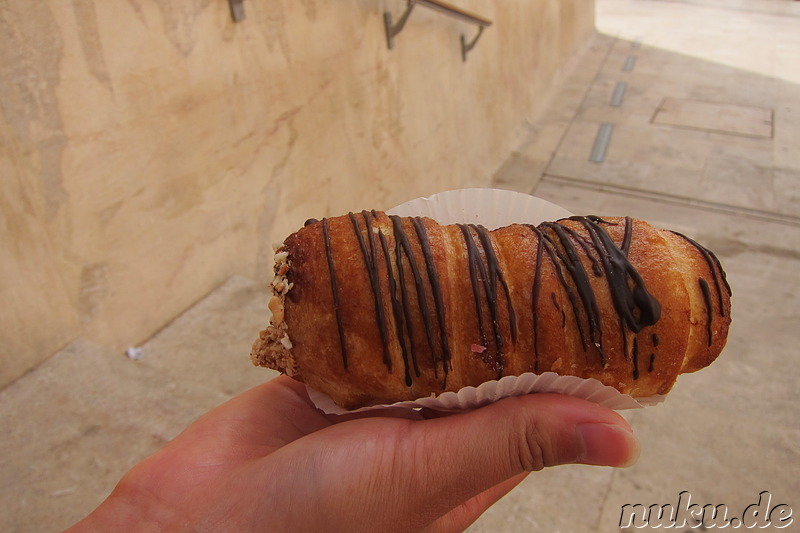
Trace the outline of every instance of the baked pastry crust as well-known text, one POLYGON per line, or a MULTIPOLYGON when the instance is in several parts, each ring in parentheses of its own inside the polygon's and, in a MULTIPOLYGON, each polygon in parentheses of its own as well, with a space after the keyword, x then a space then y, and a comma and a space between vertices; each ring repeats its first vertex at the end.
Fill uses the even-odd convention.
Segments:
POLYGON ((254 364, 279 370, 332 397, 335 402, 347 409, 414 399, 527 372, 550 372, 596 379, 636 398, 668 393, 680 373, 695 371, 712 363, 725 345, 730 321, 730 289, 719 261, 712 253, 688 237, 626 217, 572 217, 535 226, 516 224, 491 231, 476 225, 441 225, 425 217, 397 217, 374 210, 310 222, 287 238, 276 254, 270 324, 255 342, 251 356, 254 364))

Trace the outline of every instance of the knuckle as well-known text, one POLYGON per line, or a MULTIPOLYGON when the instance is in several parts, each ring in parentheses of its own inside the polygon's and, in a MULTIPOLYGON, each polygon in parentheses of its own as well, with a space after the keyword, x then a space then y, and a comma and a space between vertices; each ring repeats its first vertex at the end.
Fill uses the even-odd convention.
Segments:
POLYGON ((520 435, 517 454, 520 468, 524 471, 532 472, 541 470, 545 467, 544 452, 538 434, 534 428, 523 431, 520 435))
POLYGON ((531 472, 539 471, 548 466, 552 465, 554 456, 550 440, 540 426, 532 420, 528 419, 523 421, 519 426, 518 436, 516 444, 515 455, 517 459, 519 468, 523 471, 531 472))

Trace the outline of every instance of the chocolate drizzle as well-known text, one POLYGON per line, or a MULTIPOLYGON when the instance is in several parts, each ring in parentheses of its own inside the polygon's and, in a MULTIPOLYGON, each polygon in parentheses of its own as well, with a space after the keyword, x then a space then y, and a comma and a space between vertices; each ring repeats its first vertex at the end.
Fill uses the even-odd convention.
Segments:
POLYGON ((570 219, 580 221, 588 232, 599 254, 605 272, 615 309, 620 317, 632 332, 638 333, 645 327, 655 324, 660 317, 661 307, 657 300, 646 290, 644 282, 637 270, 631 265, 627 258, 627 253, 615 245, 608 234, 600 225, 601 219, 594 217, 570 217, 570 219))
POLYGON ((476 231, 479 237, 487 260, 489 289, 494 303, 493 304, 496 308, 497 294, 497 283, 499 282, 503 289, 506 297, 510 328, 512 342, 516 342, 517 335, 516 322, 516 318, 512 303, 508 286, 506 282, 494 249, 491 243, 490 232, 484 227, 480 225, 470 225, 476 231))
MULTIPOLYGON (((627 259, 633 232, 631 219, 626 217, 621 243, 618 247, 603 226, 611 223, 594 216, 569 217, 584 230, 580 232, 560 222, 545 222, 537 227, 526 225, 537 237, 534 272, 531 289, 533 370, 540 371, 540 309, 543 304, 543 265, 549 261, 553 268, 553 275, 566 295, 565 302, 551 290, 549 299, 561 316, 562 329, 567 325, 567 307, 571 306, 583 351, 594 345, 603 366, 608 364, 603 338, 603 319, 593 284, 606 283, 620 324, 622 349, 632 366, 633 380, 640 377, 640 345, 636 334, 660 319, 660 305, 646 289, 643 279, 627 259), (633 332, 632 353, 628 355, 628 336, 633 332)), ((360 215, 348 214, 373 294, 375 320, 383 345, 383 360, 388 372, 392 373, 390 313, 402 358, 407 386, 421 376, 419 352, 429 354, 436 378, 446 387, 452 360, 447 331, 444 296, 428 231, 423 218, 388 216, 392 228, 386 231, 377 223, 381 216, 376 212, 361 211, 360 215), (413 331, 421 325, 425 334, 413 331), (387 281, 381 282, 384 271, 387 281)), ((480 342, 486 348, 483 357, 487 365, 493 364, 499 378, 505 374, 504 356, 509 345, 517 343, 517 320, 511 294, 489 231, 481 225, 458 224, 464 241, 480 342)), ((343 327, 335 261, 331 249, 329 221, 324 217, 321 223, 344 369, 348 369, 348 356, 343 327)), ((708 284, 700 281, 709 314, 713 312, 708 284)), ((653 371, 656 353, 649 353, 649 372, 653 371)), ((717 286, 721 286, 711 259, 704 255, 712 268, 717 286)), ((653 350, 658 346, 658 336, 651 334, 653 350)))
MULTIPOLYGON (((577 298, 575 291, 567 281, 559 265, 565 261, 564 257, 555 247, 551 239, 539 228, 529 226, 539 237, 543 244, 543 248, 554 266, 554 271, 558 280, 565 292, 573 310, 580 339, 584 352, 588 349, 588 344, 587 337, 583 323, 580 317, 578 296, 577 298)), ((566 328, 566 313, 559 306, 554 293, 551 293, 551 299, 556 308, 560 310, 562 315, 562 328, 566 328)), ((541 268, 541 262, 536 265, 537 269, 541 268)))
MULTIPOLYGON (((643 279, 626 258, 630 247, 631 229, 630 219, 626 217, 622 245, 618 248, 600 224, 609 223, 593 215, 585 217, 573 217, 569 219, 581 222, 588 233, 598 254, 603 267, 614 306, 620 319, 621 334, 625 359, 629 360, 628 345, 628 336, 626 328, 635 334, 640 332, 644 327, 655 324, 660 317, 661 307, 657 300, 646 290, 643 279)), ((634 380, 639 378, 638 340, 634 335, 632 356, 634 380)))
POLYGON ((629 251, 631 242, 632 234, 632 222, 630 217, 626 216, 624 219, 625 223, 623 241, 620 247, 620 249, 627 258, 629 251))
POLYGON ((554 292, 550 293, 552 305, 560 312, 561 316, 561 327, 562 329, 566 328, 566 314, 559 304, 554 292))
POLYGON ((672 233, 682 238, 692 245, 700 252, 707 264, 712 274, 718 295, 719 307, 721 316, 725 318, 725 307, 723 303, 722 289, 723 285, 729 297, 732 295, 732 291, 720 263, 715 254, 687 236, 673 230, 672 233))
MULTIPOLYGON (((397 295, 397 283, 392 266, 387 239, 383 231, 378 230, 378 234, 386 264, 392 308, 398 341, 400 345, 404 367, 406 385, 411 387, 412 381, 409 362, 409 356, 411 356, 412 362, 416 377, 420 377, 420 372, 417 361, 416 355, 410 346, 411 332, 410 325, 404 319, 405 315, 403 307, 397 295)), ((376 211, 372 211, 372 216, 377 217, 376 211)))
MULTIPOLYGON (((729 297, 732 293, 731 288, 727 281, 725 274, 716 256, 710 251, 692 239, 678 232, 672 231, 672 233, 682 238, 698 250, 705 261, 711 273, 717 295, 719 313, 722 318, 726 317, 723 293, 722 294, 723 286, 729 297)), ((713 342, 713 307, 712 298, 709 284, 702 276, 698 281, 704 300, 707 311, 708 346, 712 346, 713 342)))
MULTIPOLYGON (((546 222, 533 229, 540 237, 540 244, 544 243, 556 266, 556 272, 560 273, 559 264, 567 271, 572 282, 568 284, 564 276, 560 274, 559 279, 572 304, 584 350, 588 349, 587 337, 582 327, 583 316, 588 327, 588 340, 596 347, 603 367, 608 363, 602 340, 602 320, 593 288, 579 252, 583 250, 583 257, 588 258, 594 277, 605 277, 614 306, 620 319, 621 335, 624 357, 629 360, 627 344, 628 330, 635 334, 658 321, 661 311, 660 303, 646 290, 644 281, 628 260, 627 256, 630 249, 632 234, 631 218, 626 217, 622 242, 618 248, 602 225, 610 223, 596 216, 573 216, 568 219, 579 222, 586 231, 588 238, 557 222, 546 222), (572 286, 579 296, 579 303, 572 293, 572 286)), ((537 263, 534 278, 534 293, 538 292, 538 280, 542 259, 541 253, 537 250, 537 263)), ((634 336, 633 370, 635 378, 639 376, 637 340, 634 336)), ((538 369, 538 348, 534 339, 534 367, 538 369)), ((539 302, 536 296, 533 300, 534 307, 539 302)), ((535 335, 537 326, 535 321, 534 325, 535 335)))
POLYGON ((478 325, 481 346, 487 346, 487 341, 480 293, 479 280, 479 270, 483 270, 483 278, 485 279, 485 271, 476 246, 472 238, 468 225, 464 224, 458 224, 461 230, 465 240, 470 274, 470 280, 478 325))
MULTIPOLYGON (((538 237, 536 257, 536 266, 534 276, 532 291, 532 307, 533 329, 534 368, 535 373, 539 371, 539 350, 538 313, 538 305, 541 288, 541 268, 543 257, 544 241, 539 230, 532 226, 529 226, 538 237)), ((565 324, 565 315, 556 301, 555 294, 551 292, 551 296, 553 303, 562 315, 562 329, 565 324)))
MULTIPOLYGON (((545 222, 539 226, 553 231, 558 239, 561 249, 555 248, 555 242, 548 233, 543 232, 543 236, 553 245, 555 252, 561 263, 569 272, 581 302, 589 329, 589 339, 596 348, 600 356, 601 364, 605 366, 607 359, 602 346, 602 325, 600 313, 594 293, 578 253, 571 238, 570 230, 558 223, 545 222)), ((578 324, 581 323, 578 308, 573 298, 571 297, 578 324)), ((583 350, 587 351, 588 346, 585 338, 582 334, 583 350)), ((563 286, 568 287, 565 281, 563 286)))
MULTIPOLYGON (((624 228, 623 239, 620 249, 627 259, 631 243, 632 231, 631 218, 626 216, 624 220, 625 224, 624 228)), ((623 353, 626 361, 630 360, 630 357, 628 347, 628 335, 624 321, 620 320, 620 331, 623 347, 623 353)), ((637 374, 639 369, 636 365, 634 369, 637 374)), ((638 361, 633 364, 639 363, 638 361)))
MULTIPOLYGON (((420 243, 428 274, 429 281, 437 315, 440 333, 441 351, 441 358, 445 382, 445 387, 447 374, 450 368, 451 360, 451 355, 447 338, 445 319, 444 307, 439 278, 435 267, 434 260, 427 233, 421 217, 413 217, 411 220, 420 243)), ((434 350, 433 354, 434 368, 436 368, 436 353, 434 350)))
POLYGON ((713 343, 713 305, 710 293, 710 289, 706 280, 701 277, 698 281, 702 293, 706 308, 707 314, 707 345, 710 347, 713 343))
MULTIPOLYGON (((402 219, 398 216, 394 215, 389 217, 393 224, 393 231, 396 243, 395 256, 401 292, 406 327, 409 339, 413 339, 412 314, 410 299, 405 281, 405 276, 402 259, 405 254, 413 276, 416 290, 418 305, 423 321, 427 342, 432 354, 434 354, 435 348, 432 325, 421 275, 408 236, 404 233, 402 219)), ((413 344, 410 340, 412 358, 417 369, 416 354, 413 349, 413 344)))
MULTIPOLYGON (((652 372, 654 369, 654 365, 656 357, 655 351, 650 355, 650 361, 648 369, 648 372, 652 372)), ((659 339, 658 334, 654 333, 651 335, 653 348, 655 350, 659 346, 659 339)))
POLYGON ((383 359, 390 374, 392 370, 392 365, 389 350, 389 345, 388 330, 380 286, 375 235, 372 229, 369 215, 366 211, 362 211, 362 216, 364 221, 369 243, 369 250, 367 250, 367 246, 358 221, 355 215, 351 211, 348 215, 353 226, 362 253, 372 289, 374 302, 375 312, 380 335, 383 342, 383 359))
POLYGON ((327 218, 323 218, 322 225, 324 244, 331 283, 331 287, 334 305, 334 309, 340 341, 340 345, 343 363, 343 367, 348 370, 348 358, 340 310, 338 288, 336 278, 335 268, 333 258, 331 251, 331 247, 329 231, 329 226, 327 218))
MULTIPOLYGON (((446 380, 451 366, 451 355, 447 338, 442 291, 428 237, 422 219, 418 217, 410 219, 415 230, 422 253, 434 306, 439 333, 439 350, 437 355, 437 344, 434 333, 434 325, 430 309, 421 270, 418 265, 408 236, 403 227, 403 220, 398 216, 392 214, 391 218, 395 240, 395 258, 401 292, 403 314, 395 313, 395 320, 403 323, 398 325, 398 334, 401 338, 401 346, 407 339, 416 377, 420 376, 416 353, 414 349, 412 323, 412 311, 408 292, 406 287, 403 260, 404 254, 413 276, 417 300, 425 330, 425 334, 430 351, 435 374, 438 378, 438 365, 440 361, 444 375, 442 387, 446 388, 446 380), (404 337, 400 331, 406 332, 404 337)), ((411 386, 411 378, 407 365, 406 376, 406 384, 411 386)))
MULTIPOLYGON (((507 303, 508 319, 512 341, 516 343, 517 332, 516 327, 516 318, 508 286, 505 280, 487 229, 479 225, 458 224, 462 232, 467 251, 470 274, 470 279, 478 321, 480 338, 483 346, 487 346, 487 341, 483 316, 479 280, 483 281, 483 290, 488 306, 493 331, 495 351, 495 363, 498 374, 498 379, 503 376, 504 364, 504 341, 499 322, 498 299, 498 282, 503 289, 507 303), (485 265, 473 236, 473 232, 477 234, 486 261, 485 265)), ((488 362, 488 351, 483 359, 488 362)))

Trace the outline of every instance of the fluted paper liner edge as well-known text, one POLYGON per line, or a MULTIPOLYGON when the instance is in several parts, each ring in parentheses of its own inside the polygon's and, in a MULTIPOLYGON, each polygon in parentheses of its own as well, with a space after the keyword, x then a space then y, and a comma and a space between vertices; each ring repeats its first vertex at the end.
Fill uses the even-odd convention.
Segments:
MULTIPOLYGON (((503 398, 538 392, 559 393, 581 398, 615 410, 639 408, 660 403, 665 400, 665 395, 656 395, 644 398, 634 398, 600 382, 595 378, 586 379, 573 376, 562 376, 552 372, 537 374, 528 372, 517 376, 506 376, 500 379, 485 382, 476 387, 468 386, 456 392, 446 392, 410 401, 368 406, 353 410, 347 410, 335 404, 329 396, 307 386, 309 396, 316 407, 328 414, 346 414, 381 409, 406 408, 429 408, 442 411, 464 411, 492 403, 503 398)), ((390 209, 388 213, 403 216, 423 216, 431 218, 444 225, 459 223, 481 224, 490 230, 516 223, 537 225, 546 221, 552 221, 571 216, 570 212, 557 205, 537 197, 509 190, 473 188, 448 191, 425 197, 415 199, 390 209)))

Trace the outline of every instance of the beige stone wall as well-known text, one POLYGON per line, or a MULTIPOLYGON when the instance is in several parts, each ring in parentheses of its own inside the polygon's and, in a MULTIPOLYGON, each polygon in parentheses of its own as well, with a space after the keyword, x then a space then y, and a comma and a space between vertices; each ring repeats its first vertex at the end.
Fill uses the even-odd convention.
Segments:
POLYGON ((464 64, 460 59, 459 34, 475 35, 475 28, 418 6, 391 51, 386 48, 382 14, 385 8, 398 17, 406 6, 402 0, 245 0, 246 20, 233 24, 226 0, 0 0, 0 325, 0 386, 9 382, 78 336, 119 350, 137 344, 233 273, 266 280, 272 244, 307 219, 364 208, 387 208, 406 199, 451 188, 485 185, 512 148, 527 118, 536 112, 551 78, 593 32, 593 2, 581 0, 457 0, 459 5, 494 20, 464 64))

